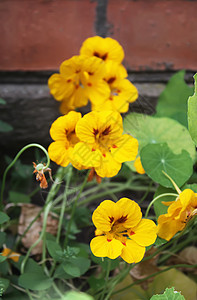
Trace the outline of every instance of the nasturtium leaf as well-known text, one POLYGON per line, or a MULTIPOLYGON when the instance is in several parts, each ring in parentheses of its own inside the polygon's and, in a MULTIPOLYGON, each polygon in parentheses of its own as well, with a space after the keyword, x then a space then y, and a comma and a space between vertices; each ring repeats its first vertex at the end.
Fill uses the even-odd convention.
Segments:
POLYGON ((174 290, 174 288, 166 288, 166 289, 163 294, 159 295, 156 295, 152 296, 150 300, 185 300, 184 296, 179 292, 174 290))
POLYGON ((125 117, 124 122, 124 129, 125 133, 129 133, 138 140, 139 144, 139 150, 141 150, 145 145, 150 144, 167 143, 169 148, 176 154, 180 154, 184 149, 188 152, 192 158, 193 162, 195 161, 196 157, 196 152, 194 142, 193 142, 188 130, 182 125, 176 121, 172 119, 168 118, 156 118, 151 116, 135 113, 130 113, 125 117))
POLYGON ((193 165, 191 157, 187 151, 183 150, 181 154, 174 154, 170 149, 166 143, 162 144, 150 144, 146 146, 142 149, 140 153, 142 164, 145 170, 146 174, 156 182, 166 187, 173 187, 171 181, 164 175, 162 171, 166 173, 174 180, 176 184, 180 187, 188 180, 191 175, 193 171, 193 165))
POLYGON ((28 289, 39 291, 47 289, 51 286, 53 280, 50 278, 41 273, 35 272, 37 273, 30 272, 29 273, 25 273, 20 276, 18 282, 21 287, 28 289))
POLYGON ((173 75, 166 86, 166 87, 159 97, 158 102, 156 108, 156 112, 155 116, 160 117, 168 117, 176 120, 182 124, 183 125, 187 127, 187 98, 193 94, 193 88, 187 85, 184 80, 185 71, 183 70, 182 70, 173 75))
POLYGON ((4 293, 9 286, 10 281, 8 279, 4 278, 0 278, 0 289, 2 289, 1 292, 4 293))
POLYGON ((30 203, 31 199, 28 195, 21 193, 13 191, 9 191, 9 201, 13 203, 30 203))
POLYGON ((6 222, 10 219, 8 215, 3 212, 0 212, 0 225, 6 222))
POLYGON ((190 134, 192 138, 196 145, 197 147, 197 73, 194 75, 195 85, 194 95, 189 97, 188 102, 188 126, 190 134))
POLYGON ((0 132, 8 132, 14 129, 13 128, 13 127, 7 123, 1 120, 0 121, 0 132))

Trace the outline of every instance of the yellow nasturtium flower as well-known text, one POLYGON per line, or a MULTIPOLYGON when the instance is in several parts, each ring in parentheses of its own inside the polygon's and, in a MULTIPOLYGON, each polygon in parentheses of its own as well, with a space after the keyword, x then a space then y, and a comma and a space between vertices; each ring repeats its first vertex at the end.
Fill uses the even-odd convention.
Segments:
POLYGON ((73 155, 73 160, 87 168, 94 168, 97 174, 101 177, 112 177, 116 175, 120 169, 123 162, 128 161, 135 160, 138 150, 138 140, 127 134, 123 134, 123 128, 121 115, 117 112, 109 111, 102 111, 100 112, 94 111, 87 114, 81 119, 78 122, 76 126, 76 134, 80 141, 80 142, 75 145, 73 155))
POLYGON ((66 167, 72 160, 72 155, 74 147, 79 141, 77 137, 75 132, 75 128, 77 123, 81 117, 81 113, 75 112, 76 111, 72 111, 67 114, 67 115, 59 117, 58 119, 54 121, 50 129, 50 134, 54 142, 51 143, 48 149, 49 156, 51 160, 64 167, 66 167))
POLYGON ((167 214, 160 215, 158 219, 158 236, 168 241, 178 232, 183 230, 185 227, 187 223, 193 216, 197 214, 197 193, 194 193, 191 189, 187 189, 185 190, 179 194, 178 198, 174 201, 168 202, 162 202, 164 205, 169 206, 168 209, 167 214))
POLYGON ((98 110, 96 111, 107 110, 112 110, 117 111, 121 113, 124 113, 128 111, 129 107, 129 103, 134 102, 138 97, 138 92, 136 87, 127 79, 126 80, 127 74, 127 72, 123 65, 117 64, 116 62, 110 61, 106 64, 106 69, 104 77, 104 81, 109 85, 110 91, 109 97, 102 103, 95 102, 95 103, 96 104, 92 105, 92 110, 98 110))
POLYGON ((51 93, 57 101, 62 101, 61 108, 61 113, 66 113, 70 110, 87 105, 88 99, 95 101, 99 103, 103 101, 107 98, 110 93, 110 90, 106 82, 103 81, 104 71, 105 73, 105 67, 103 63, 99 58, 95 57, 88 58, 84 56, 73 56, 73 57, 63 62, 60 67, 60 73, 56 73, 51 76, 48 81, 48 85, 51 93))
POLYGON ((137 263, 143 259, 145 252, 145 247, 151 245, 155 242, 157 236, 156 233, 156 225, 152 220, 146 219, 142 219, 142 214, 139 205, 134 201, 127 198, 122 198, 115 203, 114 201, 108 200, 103 201, 96 209, 93 213, 92 218, 94 224, 96 228, 96 237, 91 240, 90 247, 94 255, 98 257, 107 257, 111 259, 114 259, 120 256, 128 263, 137 263))
POLYGON ((123 60, 124 56, 124 52, 122 47, 116 40, 109 37, 103 38, 99 36, 95 36, 89 38, 84 41, 80 50, 80 54, 88 57, 92 57, 93 56, 98 57, 104 61, 105 62, 107 62, 111 60, 120 64, 123 60))
POLYGON ((7 256, 7 258, 13 260, 14 262, 18 262, 19 260, 20 254, 12 251, 12 250, 8 248, 4 248, 1 254, 3 256, 7 256))

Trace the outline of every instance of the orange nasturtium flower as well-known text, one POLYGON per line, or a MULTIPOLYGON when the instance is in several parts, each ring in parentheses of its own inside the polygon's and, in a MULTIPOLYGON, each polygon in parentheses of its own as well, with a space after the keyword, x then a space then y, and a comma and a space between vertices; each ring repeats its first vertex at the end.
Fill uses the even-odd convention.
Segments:
POLYGON ((175 201, 167 202, 162 202, 164 205, 169 206, 168 209, 167 214, 160 215, 158 219, 158 236, 168 241, 178 232, 183 230, 185 227, 187 223, 193 216, 197 214, 197 193, 194 193, 191 189, 187 189, 182 192, 179 195, 175 201))
POLYGON ((129 103, 133 102, 137 99, 138 95, 138 92, 136 87, 127 79, 126 80, 127 74, 127 72, 123 65, 117 64, 116 62, 110 61, 106 64, 106 71, 104 77, 104 79, 108 84, 110 88, 110 92, 109 96, 104 102, 99 104, 98 102, 93 105, 92 106, 92 110, 99 110, 97 111, 106 110, 113 110, 117 111, 121 113, 127 112, 129 108, 129 103))
POLYGON ((62 101, 61 108, 60 108, 62 113, 66 113, 70 110, 73 110, 77 107, 81 107, 86 105, 89 99, 95 101, 99 103, 103 101, 109 96, 110 90, 106 82, 103 81, 105 67, 103 63, 99 58, 95 57, 88 58, 84 56, 73 56, 73 57, 63 62, 60 67, 60 73, 56 73, 51 76, 48 81, 48 85, 51 93, 57 101, 62 101))
POLYGON ((19 260, 20 254, 12 251, 12 250, 8 248, 4 248, 1 254, 3 256, 5 256, 9 259, 13 260, 14 262, 18 262, 19 260))
POLYGON ((111 259, 114 259, 120 256, 128 263, 137 263, 143 259, 145 252, 145 247, 151 245, 155 242, 157 236, 156 233, 156 225, 152 220, 146 219, 142 219, 142 213, 138 204, 134 201, 127 198, 122 198, 115 203, 114 201, 108 200, 103 201, 96 209, 93 213, 92 218, 94 225, 97 228, 95 232, 96 237, 91 240, 90 245, 91 250, 96 257, 107 257, 111 259))
POLYGON ((100 112, 94 111, 87 114, 81 119, 78 122, 76 126, 76 134, 80 141, 80 142, 75 145, 73 155, 73 160, 87 168, 94 168, 97 174, 101 177, 112 177, 116 175, 120 169, 123 162, 128 161, 135 160, 138 150, 138 141, 130 135, 123 133, 122 117, 118 112, 108 111, 102 111, 100 112))
POLYGON ((122 47, 116 40, 109 37, 103 38, 99 36, 96 36, 88 38, 83 42, 81 49, 80 50, 80 54, 89 57, 93 56, 98 57, 104 61, 105 62, 107 62, 111 60, 120 63, 123 61, 124 56, 124 52, 122 47))
POLYGON ((58 119, 54 121, 50 129, 50 134, 54 142, 52 142, 49 146, 48 151, 50 159, 55 162, 59 165, 66 167, 72 160, 72 155, 75 144, 79 142, 79 140, 76 135, 75 130, 76 125, 79 120, 81 117, 81 113, 75 112, 76 111, 72 111, 67 114, 67 115, 59 117, 58 119))

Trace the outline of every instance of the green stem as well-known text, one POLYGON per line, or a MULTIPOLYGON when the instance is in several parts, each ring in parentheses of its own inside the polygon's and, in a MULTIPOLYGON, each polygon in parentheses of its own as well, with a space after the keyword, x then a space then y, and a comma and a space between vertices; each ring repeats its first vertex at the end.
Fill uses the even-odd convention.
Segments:
POLYGON ((106 272, 105 281, 105 285, 102 292, 101 297, 100 299, 103 300, 105 299, 106 300, 109 298, 107 297, 105 297, 106 292, 108 283, 109 277, 111 266, 111 258, 110 260, 109 258, 106 272))
POLYGON ((163 197, 168 196, 173 196, 177 197, 180 195, 173 193, 165 193, 163 194, 162 194, 153 199, 148 206, 145 214, 145 218, 147 218, 149 211, 151 207, 154 203, 154 202, 163 197))
POLYGON ((33 144, 29 144, 22 148, 15 157, 13 161, 9 164, 4 173, 3 176, 1 189, 0 206, 0 210, 3 210, 3 195, 5 187, 5 183, 7 174, 10 169, 16 162, 22 153, 27 149, 31 147, 35 147, 39 148, 46 154, 47 158, 47 163, 45 167, 46 168, 48 168, 50 164, 50 159, 47 150, 42 146, 38 144, 34 143, 33 144))
POLYGON ((63 199, 61 207, 62 207, 60 214, 59 222, 58 226, 58 230, 56 240, 56 241, 58 244, 60 239, 61 229, 62 225, 65 211, 65 209, 67 202, 67 192, 70 182, 72 174, 72 166, 69 166, 68 174, 67 178, 66 183, 65 191, 63 195, 63 199))
POLYGON ((180 264, 176 264, 178 265, 173 265, 161 270, 150 275, 142 279, 138 280, 137 280, 131 284, 127 286, 126 287, 114 292, 113 295, 119 293, 120 293, 128 289, 137 284, 139 284, 146 280, 148 280, 148 279, 156 276, 173 268, 195 268, 197 267, 197 263, 196 265, 180 264))
POLYGON ((77 205, 78 201, 85 186, 87 182, 89 174, 90 171, 89 171, 86 176, 82 185, 81 186, 79 193, 75 199, 75 201, 73 205, 71 213, 71 217, 68 223, 67 232, 66 231, 66 236, 64 244, 65 249, 66 248, 68 243, 69 235, 71 227, 73 220, 73 219, 77 205))

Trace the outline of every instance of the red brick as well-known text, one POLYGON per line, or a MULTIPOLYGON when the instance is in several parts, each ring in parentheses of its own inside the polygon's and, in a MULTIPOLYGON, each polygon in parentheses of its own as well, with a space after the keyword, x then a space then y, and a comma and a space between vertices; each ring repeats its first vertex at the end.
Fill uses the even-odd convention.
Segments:
POLYGON ((136 1, 108 0, 108 22, 114 26, 111 29, 111 36, 119 41, 123 46, 125 50, 125 63, 130 70, 169 70, 184 69, 197 70, 197 30, 196 23, 197 1, 180 1, 176 0, 170 1, 166 1, 140 0, 136 1))
POLYGON ((0 70, 44 70, 57 69, 62 61, 78 54, 81 44, 87 37, 95 35, 94 28, 96 3, 89 0, 11 0, 0 0, 0 18, 1 22, 0 31, 1 40, 0 55, 0 70))

